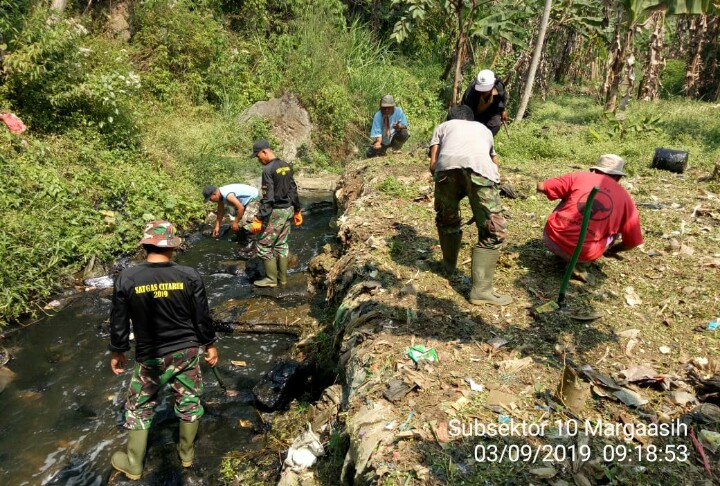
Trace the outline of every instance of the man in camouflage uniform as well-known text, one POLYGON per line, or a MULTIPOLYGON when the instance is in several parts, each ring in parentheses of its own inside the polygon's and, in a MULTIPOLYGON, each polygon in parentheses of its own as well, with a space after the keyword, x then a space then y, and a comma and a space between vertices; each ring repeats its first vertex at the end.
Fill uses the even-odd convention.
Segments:
POLYGON ((203 281, 197 271, 189 267, 178 265, 172 261, 174 251, 181 243, 172 224, 166 221, 152 221, 145 226, 144 238, 139 242, 147 252, 146 262, 122 271, 115 281, 111 313, 110 332, 111 369, 117 376, 124 372, 126 361, 125 354, 130 348, 130 324, 131 320, 136 342, 136 360, 125 406, 125 426, 128 430, 127 452, 116 452, 111 459, 113 467, 135 481, 141 477, 148 436, 159 391, 165 384, 169 384, 175 396, 175 414, 180 419, 178 452, 183 468, 192 466, 194 455, 194 442, 203 408, 200 402, 203 386, 199 363, 199 347, 204 346, 205 360, 211 367, 217 364, 216 336, 212 325, 203 281))
POLYGON ((261 185, 261 194, 260 207, 252 224, 252 233, 258 235, 256 243, 257 256, 263 261, 266 277, 253 283, 259 287, 276 287, 278 283, 283 284, 287 283, 287 268, 289 248, 287 240, 290 232, 290 222, 292 218, 296 226, 300 226, 303 221, 299 199, 291 165, 276 157, 267 140, 257 140, 253 146, 252 156, 257 158, 263 166, 261 185))
POLYGON ((466 105, 451 108, 447 121, 439 125, 434 131, 431 142, 430 172, 434 176, 436 221, 443 258, 444 271, 450 276, 455 271, 462 238, 460 209, 460 201, 467 195, 478 231, 478 242, 472 251, 472 287, 469 298, 470 303, 477 305, 487 303, 504 306, 513 300, 510 296, 496 294, 493 290, 493 278, 500 249, 507 235, 507 228, 499 195, 498 157, 494 150, 493 135, 487 127, 474 121, 472 110, 466 105))

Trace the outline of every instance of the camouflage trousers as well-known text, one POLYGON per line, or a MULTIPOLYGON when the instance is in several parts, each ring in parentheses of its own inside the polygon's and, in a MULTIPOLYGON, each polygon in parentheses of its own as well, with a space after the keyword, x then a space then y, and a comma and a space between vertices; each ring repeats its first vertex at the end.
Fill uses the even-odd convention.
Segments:
POLYGON ((476 174, 469 169, 452 169, 435 173, 434 207, 436 212, 436 225, 439 233, 444 234, 460 233, 462 221, 460 213, 460 202, 467 195, 478 232, 478 248, 497 249, 501 247, 507 236, 507 226, 499 194, 498 184, 476 174))
POLYGON ((281 256, 287 257, 289 252, 288 239, 292 218, 294 211, 292 206, 288 208, 280 208, 274 209, 264 225, 262 231, 258 234, 256 243, 257 255, 261 260, 269 260, 281 256))
POLYGON ((129 387, 127 400, 125 406, 125 428, 133 430, 146 429, 150 428, 159 391, 164 385, 169 383, 175 396, 175 414, 181 421, 190 422, 198 420, 205 412, 199 400, 203 390, 202 378, 199 365, 199 348, 193 347, 169 353, 161 358, 153 358, 136 363, 129 387))
POLYGON ((252 223, 256 216, 260 206, 259 200, 250 200, 246 206, 244 213, 239 223, 240 228, 250 232, 252 223))

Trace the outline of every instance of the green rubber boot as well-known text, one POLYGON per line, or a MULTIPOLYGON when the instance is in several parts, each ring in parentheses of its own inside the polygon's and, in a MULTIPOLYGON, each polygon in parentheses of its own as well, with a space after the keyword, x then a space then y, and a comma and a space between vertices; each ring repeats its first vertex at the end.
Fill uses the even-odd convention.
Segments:
POLYGON ((474 305, 479 305, 487 303, 502 306, 511 303, 513 299, 508 295, 504 295, 496 294, 493 290, 493 280, 497 261, 499 254, 499 250, 493 250, 481 248, 474 246, 472 256, 472 287, 469 298, 469 302, 474 305))
POLYGON ((191 467, 193 463, 195 449, 194 444, 195 439, 199 426, 199 421, 191 422, 180 421, 179 428, 179 443, 177 447, 178 452, 181 462, 182 467, 187 468, 191 467))
POLYGON ((276 258, 272 258, 267 260, 263 260, 264 267, 266 275, 265 278, 254 282, 254 285, 258 287, 277 287, 277 262, 276 258))
POLYGON ((117 452, 112 456, 111 463, 114 468, 123 473, 131 480, 139 480, 142 476, 144 456, 145 455, 149 430, 128 430, 128 439, 127 452, 117 452))
POLYGON ((277 258, 278 270, 277 277, 279 285, 283 285, 287 284, 287 278, 288 256, 280 256, 277 258))
POLYGON ((447 234, 439 233, 439 239, 443 257, 443 269, 447 277, 452 276, 456 270, 458 257, 462 240, 462 232, 457 233, 447 234))

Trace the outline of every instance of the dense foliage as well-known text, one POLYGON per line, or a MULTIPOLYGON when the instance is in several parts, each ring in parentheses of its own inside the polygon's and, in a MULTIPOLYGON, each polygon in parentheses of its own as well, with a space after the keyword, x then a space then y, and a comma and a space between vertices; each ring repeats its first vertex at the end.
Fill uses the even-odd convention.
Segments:
MULTIPOLYGON (((0 129, 0 214, 3 230, 0 236, 0 325, 31 313, 91 260, 109 266, 116 255, 133 252, 144 220, 165 217, 188 229, 205 214, 199 191, 203 184, 245 181, 259 173, 258 163, 246 156, 253 139, 270 136, 267 123, 237 124, 236 117, 255 102, 293 92, 309 112, 314 125, 313 143, 301 149, 297 169, 338 168, 344 158, 364 149, 370 119, 381 95, 391 92, 407 114, 411 125, 410 149, 422 147, 450 101, 479 68, 490 66, 510 84, 512 108, 523 83, 542 2, 497 1, 479 2, 296 0, 253 0, 239 3, 227 0, 137 0, 133 2, 69 2, 65 12, 47 10, 47 2, 0 0, 0 112, 13 111, 30 127, 20 137, 0 129), (465 43, 464 57, 456 57, 461 36, 465 43), (125 31, 117 27, 117 16, 129 22, 125 31)), ((613 58, 616 36, 628 29, 639 32, 627 53, 636 53, 638 77, 646 63, 642 59, 652 39, 650 10, 638 9, 634 2, 595 2, 576 0, 555 3, 536 84, 542 97, 553 92, 556 81, 590 96, 598 109, 591 114, 581 138, 592 147, 650 134, 678 141, 703 152, 701 160, 707 164, 720 142, 708 132, 700 149, 685 141, 683 132, 644 104, 617 119, 599 108, 612 84, 603 71, 613 58)), ((664 17, 667 65, 664 73, 656 72, 662 97, 689 95, 711 99, 717 89, 717 40, 720 23, 712 11, 704 17, 674 8, 664 17), (707 75, 688 89, 699 69, 707 75), (703 61, 698 67, 690 62, 699 55, 703 61)), ((519 128, 522 144, 512 149, 515 157, 562 156, 581 152, 579 138, 569 142, 533 136, 533 128, 519 128)), ((537 97, 530 106, 531 126, 537 97)), ((388 179, 387 190, 399 187, 388 179)))

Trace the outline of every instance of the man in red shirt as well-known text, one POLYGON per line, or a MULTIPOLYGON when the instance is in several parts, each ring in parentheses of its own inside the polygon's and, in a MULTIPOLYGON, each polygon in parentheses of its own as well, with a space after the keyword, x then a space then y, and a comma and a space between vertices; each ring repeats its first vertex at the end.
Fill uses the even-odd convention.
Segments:
POLYGON ((601 188, 595 197, 586 236, 578 262, 591 262, 603 256, 629 250, 643 243, 638 211, 630 195, 618 182, 625 175, 623 159, 613 154, 601 155, 596 165, 590 168, 590 172, 577 172, 546 180, 537 184, 537 191, 543 193, 551 200, 562 199, 548 218, 543 235, 544 241, 550 251, 567 261, 571 258, 578 241, 587 197, 594 186, 601 188))

